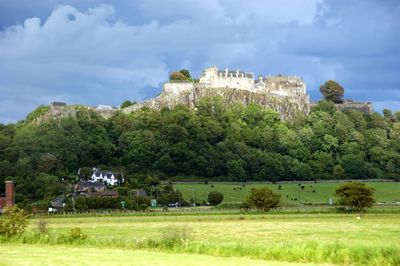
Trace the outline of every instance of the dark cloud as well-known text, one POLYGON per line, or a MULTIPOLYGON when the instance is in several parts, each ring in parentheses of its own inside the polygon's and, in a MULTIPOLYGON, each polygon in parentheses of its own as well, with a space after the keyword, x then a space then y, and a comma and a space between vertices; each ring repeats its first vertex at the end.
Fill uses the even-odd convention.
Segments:
POLYGON ((204 0, 181 1, 177 0, 160 1, 152 0, 112 1, 93 0, 89 1, 66 1, 56 0, 40 1, 34 5, 29 1, 5 1, 0 2, 0 69, 0 122, 11 122, 22 118, 37 105, 56 100, 92 105, 103 104, 119 105, 124 99, 141 100, 156 95, 172 69, 188 68, 197 76, 206 66, 215 65, 222 67, 239 68, 259 74, 297 74, 305 78, 312 98, 319 99, 318 85, 328 79, 336 79, 346 88, 346 97, 375 101, 378 110, 384 107, 400 110, 400 50, 399 46, 400 6, 397 1, 357 1, 353 2, 312 0, 256 1, 222 0, 218 1, 204 0))

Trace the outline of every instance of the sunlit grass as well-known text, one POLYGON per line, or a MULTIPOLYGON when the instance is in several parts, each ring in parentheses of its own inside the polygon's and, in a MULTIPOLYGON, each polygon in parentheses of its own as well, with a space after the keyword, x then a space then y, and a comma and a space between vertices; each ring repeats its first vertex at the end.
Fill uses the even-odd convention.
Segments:
POLYGON ((260 214, 199 216, 191 215, 169 216, 165 217, 151 216, 95 217, 53 218, 47 219, 50 231, 49 236, 37 236, 36 229, 38 219, 32 219, 28 230, 23 237, 10 241, 17 243, 39 243, 51 245, 70 245, 90 247, 100 247, 111 246, 117 249, 141 249, 182 253, 203 254, 217 256, 236 257, 280 261, 367 265, 398 265, 400 261, 400 214, 368 214, 360 217, 356 214, 333 214, 260 214), (68 232, 74 227, 79 227, 89 236, 87 240, 81 241, 73 241, 68 238, 68 232), (179 239, 187 237, 179 235, 182 230, 190 234, 190 240, 181 243, 179 239), (166 233, 173 237, 165 237, 166 233))

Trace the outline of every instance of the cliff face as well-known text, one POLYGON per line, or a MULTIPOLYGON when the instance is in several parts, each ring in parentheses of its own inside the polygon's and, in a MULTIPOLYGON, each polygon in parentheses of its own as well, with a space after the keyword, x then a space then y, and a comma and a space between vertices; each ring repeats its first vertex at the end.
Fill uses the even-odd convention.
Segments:
POLYGON ((301 112, 308 115, 310 108, 309 99, 307 95, 290 96, 290 97, 271 94, 272 93, 255 92, 244 90, 228 88, 209 88, 201 86, 194 86, 192 89, 176 92, 164 90, 159 96, 131 106, 122 109, 122 112, 129 113, 137 110, 143 107, 147 107, 157 109, 164 107, 172 108, 178 104, 182 104, 192 108, 196 106, 200 98, 205 97, 221 97, 227 104, 231 104, 237 102, 247 105, 250 103, 255 103, 267 108, 273 109, 280 113, 282 119, 290 120, 296 112, 301 112))

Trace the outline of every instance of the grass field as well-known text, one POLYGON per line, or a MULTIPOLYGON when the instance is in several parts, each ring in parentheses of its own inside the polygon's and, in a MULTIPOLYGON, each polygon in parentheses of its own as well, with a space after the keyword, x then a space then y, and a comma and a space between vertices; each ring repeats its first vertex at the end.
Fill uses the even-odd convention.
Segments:
MULTIPOLYGON (((285 183, 281 184, 261 183, 253 183, 245 184, 240 183, 234 184, 219 183, 199 184, 174 184, 174 187, 180 190, 184 199, 189 200, 195 197, 196 201, 200 203, 207 200, 208 193, 212 191, 221 191, 224 195, 224 199, 223 203, 227 204, 240 203, 248 194, 252 187, 257 187, 266 186, 278 192, 282 195, 282 203, 287 206, 295 206, 300 204, 298 203, 319 204, 323 203, 327 204, 330 198, 334 198, 334 194, 335 188, 341 183, 335 182, 330 182, 328 183, 285 183), (303 190, 298 184, 304 186, 303 190), (280 185, 282 189, 278 189, 280 185)), ((367 186, 375 188, 375 196, 378 203, 393 203, 400 202, 400 182, 366 182, 367 186)))
POLYGON ((261 265, 259 260, 270 263, 265 265, 292 265, 287 263, 281 264, 275 262, 292 262, 323 263, 345 265, 400 265, 400 214, 369 214, 359 218, 354 214, 278 214, 183 215, 178 216, 157 214, 144 216, 102 217, 46 218, 50 230, 48 235, 37 235, 36 230, 38 219, 32 219, 27 232, 21 237, 0 243, 0 261, 5 265, 56 265, 66 260, 78 261, 77 265, 91 264, 97 262, 104 265, 110 260, 114 266, 132 259, 139 265, 200 265, 196 263, 205 262, 201 265, 261 265), (88 237, 84 240, 73 241, 68 238, 69 230, 79 226, 88 237), (93 261, 86 255, 93 249, 93 261))
POLYGON ((192 265, 197 266, 229 265, 236 266, 242 265, 253 266, 259 266, 263 265, 272 266, 299 266, 316 265, 314 264, 295 263, 279 262, 273 262, 243 258, 227 258, 202 255, 168 253, 160 252, 153 252, 141 250, 111 249, 113 248, 95 248, 63 246, 24 245, 2 245, 0 248, 0 266, 17 265, 35 265, 40 266, 47 265, 51 266, 56 265, 133 265, 137 266, 160 265, 166 265, 183 266, 192 265))

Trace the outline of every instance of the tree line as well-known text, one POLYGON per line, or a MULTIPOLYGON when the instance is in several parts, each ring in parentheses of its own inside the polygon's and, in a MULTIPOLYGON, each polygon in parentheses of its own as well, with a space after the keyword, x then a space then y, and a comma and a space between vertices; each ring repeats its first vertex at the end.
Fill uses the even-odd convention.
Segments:
POLYGON ((128 185, 150 177, 161 180, 224 181, 265 181, 390 178, 400 180, 400 113, 393 114, 386 110, 383 116, 377 113, 365 114, 355 110, 338 111, 333 102, 322 100, 307 117, 299 112, 291 121, 281 121, 278 113, 273 110, 263 108, 255 104, 244 106, 238 103, 227 105, 219 98, 204 97, 193 110, 179 104, 173 109, 164 108, 160 110, 145 108, 130 114, 118 112, 109 119, 103 119, 94 112, 73 117, 45 121, 38 123, 23 121, 14 124, 0 125, 0 192, 4 192, 4 179, 16 180, 17 201, 28 199, 32 201, 47 199, 60 194, 65 180, 76 181, 78 169, 84 167, 98 167, 123 173, 128 185))

